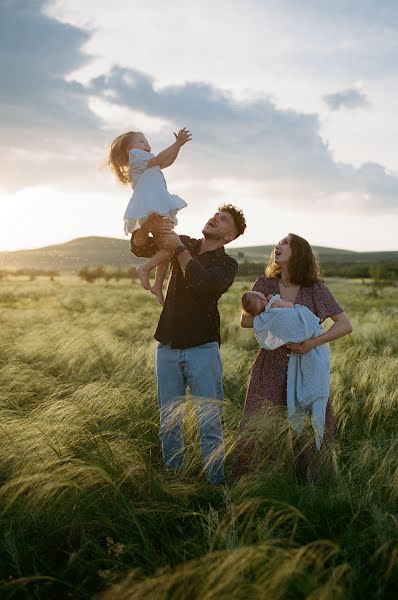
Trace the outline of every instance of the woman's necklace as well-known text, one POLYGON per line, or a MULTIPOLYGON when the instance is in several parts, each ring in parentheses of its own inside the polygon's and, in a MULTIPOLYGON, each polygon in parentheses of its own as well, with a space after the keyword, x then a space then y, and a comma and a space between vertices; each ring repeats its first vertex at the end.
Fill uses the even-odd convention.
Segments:
POLYGON ((282 283, 285 288, 291 287, 293 285, 292 283, 286 284, 283 280, 282 275, 280 278, 282 283))

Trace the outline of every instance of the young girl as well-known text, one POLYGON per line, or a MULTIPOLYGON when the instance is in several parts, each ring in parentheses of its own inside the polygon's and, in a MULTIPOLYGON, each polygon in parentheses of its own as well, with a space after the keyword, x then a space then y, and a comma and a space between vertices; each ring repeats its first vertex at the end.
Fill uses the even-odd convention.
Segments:
MULTIPOLYGON (((188 204, 178 196, 170 194, 167 189, 166 182, 161 170, 173 164, 178 155, 180 149, 186 142, 190 141, 192 136, 187 129, 183 127, 175 137, 175 142, 156 156, 151 153, 151 148, 142 132, 128 132, 119 136, 113 140, 110 149, 108 163, 118 179, 124 184, 131 184, 134 191, 126 210, 124 217, 126 235, 139 227, 154 213, 168 218, 177 224, 177 212, 188 204)), ((143 287, 153 293, 163 306, 164 301, 162 287, 171 255, 167 250, 160 250, 145 263, 137 268, 137 272, 143 287), (156 273, 154 285, 150 285, 149 277, 151 270, 156 267, 156 273)))

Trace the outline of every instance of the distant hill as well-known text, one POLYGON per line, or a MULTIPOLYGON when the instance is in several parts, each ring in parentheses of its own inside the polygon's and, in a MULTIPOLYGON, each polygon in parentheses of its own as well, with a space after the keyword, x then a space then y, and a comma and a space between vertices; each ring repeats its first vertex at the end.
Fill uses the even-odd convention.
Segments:
MULTIPOLYGON (((90 267, 100 265, 124 268, 138 264, 140 261, 129 252, 129 242, 125 239, 98 237, 85 237, 75 239, 65 243, 32 250, 23 250, 11 252, 0 252, 0 269, 20 269, 25 268, 65 270, 76 271, 85 266, 90 267)), ((382 263, 398 261, 398 251, 382 252, 359 252, 315 246, 314 249, 317 253, 321 263, 337 262, 342 263, 382 263)), ((227 249, 228 253, 233 256, 240 262, 250 262, 263 263, 268 259, 273 246, 269 245, 227 249)))
POLYGON ((85 237, 75 239, 62 244, 49 246, 32 250, 23 250, 11 252, 0 252, 0 269, 11 269, 32 268, 43 269, 72 270, 76 271, 86 266, 106 265, 123 268, 138 264, 138 260, 129 251, 129 244, 127 238, 123 239, 100 237, 85 237))

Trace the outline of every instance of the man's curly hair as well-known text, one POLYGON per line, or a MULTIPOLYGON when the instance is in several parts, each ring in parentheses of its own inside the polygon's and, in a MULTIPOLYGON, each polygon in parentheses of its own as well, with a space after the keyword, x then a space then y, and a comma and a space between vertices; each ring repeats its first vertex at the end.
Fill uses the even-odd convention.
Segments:
POLYGON ((221 211, 228 212, 232 216, 235 226, 237 233, 236 238, 243 234, 246 228, 246 221, 244 215, 242 211, 231 204, 225 204, 218 207, 218 210, 221 211))

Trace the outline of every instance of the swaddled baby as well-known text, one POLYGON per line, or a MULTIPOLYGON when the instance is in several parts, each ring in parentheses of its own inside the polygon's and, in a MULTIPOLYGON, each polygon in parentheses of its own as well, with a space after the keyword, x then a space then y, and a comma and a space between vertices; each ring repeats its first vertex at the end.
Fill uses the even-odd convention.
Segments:
MULTIPOLYGON (((247 313, 253 316, 257 315, 264 311, 269 301, 272 296, 266 297, 263 293, 255 291, 251 291, 243 294, 241 301, 242 307, 245 311, 247 313)), ((280 298, 275 300, 268 308, 292 308, 294 307, 293 303, 284 300, 280 298)))

